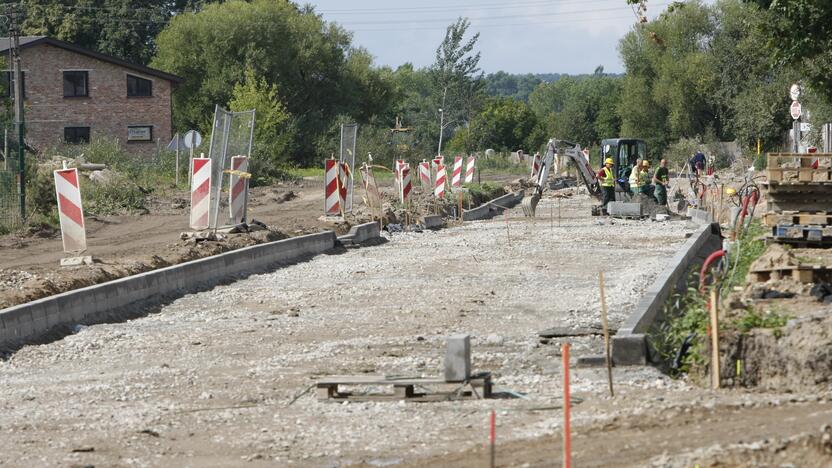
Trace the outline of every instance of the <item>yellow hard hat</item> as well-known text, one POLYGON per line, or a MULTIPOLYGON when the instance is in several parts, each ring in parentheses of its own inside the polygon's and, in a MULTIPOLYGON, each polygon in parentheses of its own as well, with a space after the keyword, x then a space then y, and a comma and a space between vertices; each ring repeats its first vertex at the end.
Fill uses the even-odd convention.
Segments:
POLYGON ((643 168, 644 167, 648 167, 650 166, 650 162, 648 160, 644 160, 642 163, 643 168))
POLYGON ((610 164, 610 165, 614 164, 614 162, 612 158, 608 158, 605 160, 605 164, 610 164))
POLYGON ((736 189, 729 187, 725 189, 725 194, 729 196, 735 195, 737 193, 736 189))

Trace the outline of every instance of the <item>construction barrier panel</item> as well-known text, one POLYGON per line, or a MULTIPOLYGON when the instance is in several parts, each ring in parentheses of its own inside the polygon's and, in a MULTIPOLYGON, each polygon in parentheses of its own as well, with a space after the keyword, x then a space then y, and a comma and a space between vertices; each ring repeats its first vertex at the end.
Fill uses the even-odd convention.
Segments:
POLYGON ((61 231, 64 251, 70 253, 79 253, 86 250, 86 243, 84 219, 81 197, 78 172, 76 168, 54 171, 54 177, 59 213, 61 231))
POLYGON ((209 158, 194 158, 191 189, 191 202, 190 225, 191 229, 198 230, 208 229, 209 225, 209 221, 211 200, 210 196, 212 176, 212 160, 209 158))
POLYGON ((441 164, 437 165, 437 170, 435 182, 434 187, 434 193, 437 198, 444 198, 445 194, 446 177, 446 173, 445 166, 441 164))
POLYGON ((401 203, 405 204, 408 202, 412 188, 412 183, 409 164, 405 164, 401 169, 401 178, 402 180, 400 194, 401 203))
POLYGON ((540 153, 536 153, 531 161, 531 172, 530 177, 532 180, 536 180, 540 172, 541 166, 541 158, 539 154, 540 153))
POLYGON ((330 216, 336 216, 341 214, 341 199, 339 162, 334 159, 325 160, 325 215, 330 216))
POLYGON ((349 165, 346 163, 339 163, 339 183, 340 203, 344 208, 343 212, 348 213, 352 212, 352 204, 349 196, 350 194, 348 187, 352 180, 352 176, 349 165))
POLYGON ((468 156, 465 177, 465 183, 472 183, 474 175, 476 160, 476 156, 468 156))
POLYGON ((452 184, 451 184, 453 188, 461 188, 463 158, 460 156, 456 156, 454 160, 452 179, 452 184))
POLYGON ((248 196, 249 180, 248 174, 249 166, 248 157, 244 156, 233 156, 231 162, 229 202, 230 216, 233 224, 238 224, 246 221, 246 212, 248 196))
POLYGON ((419 163, 419 173, 421 185, 423 190, 427 191, 431 189, 432 185, 432 178, 430 164, 426 161, 423 160, 423 162, 419 163))

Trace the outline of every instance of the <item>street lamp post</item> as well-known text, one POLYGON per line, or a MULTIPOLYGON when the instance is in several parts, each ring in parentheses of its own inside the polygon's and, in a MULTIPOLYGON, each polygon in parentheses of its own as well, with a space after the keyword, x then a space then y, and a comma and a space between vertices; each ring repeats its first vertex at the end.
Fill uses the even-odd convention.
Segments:
POLYGON ((440 132, 439 139, 437 156, 441 156, 441 152, 443 136, 445 126, 444 125, 444 112, 442 108, 439 108, 440 118, 440 132))

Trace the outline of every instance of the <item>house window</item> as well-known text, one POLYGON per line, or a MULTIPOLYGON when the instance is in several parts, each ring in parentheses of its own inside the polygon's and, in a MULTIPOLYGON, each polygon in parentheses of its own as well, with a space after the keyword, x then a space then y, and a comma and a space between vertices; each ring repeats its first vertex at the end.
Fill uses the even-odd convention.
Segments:
MULTIPOLYGON (((12 71, 3 71, 2 78, 3 96, 9 98, 14 99, 14 75, 12 71)), ((24 99, 26 95, 25 82, 25 72, 21 72, 22 80, 22 88, 24 99)))
POLYGON ((63 74, 64 97, 88 97, 88 71, 64 71, 63 74))
POLYGON ((128 136, 127 141, 130 142, 152 141, 152 126, 128 126, 128 136))
POLYGON ((64 142, 72 144, 89 143, 90 139, 90 127, 64 127, 64 142))
POLYGON ((127 96, 132 97, 147 97, 152 96, 152 81, 150 80, 131 75, 127 75, 127 96))

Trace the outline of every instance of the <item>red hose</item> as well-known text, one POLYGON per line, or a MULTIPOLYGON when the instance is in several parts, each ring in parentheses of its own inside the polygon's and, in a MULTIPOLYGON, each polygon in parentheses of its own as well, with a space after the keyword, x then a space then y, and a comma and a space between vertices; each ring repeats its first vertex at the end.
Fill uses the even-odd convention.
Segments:
POLYGON ((704 294, 706 272, 713 262, 726 254, 724 249, 719 250, 715 251, 707 257, 700 270, 700 276, 699 291, 704 294))

